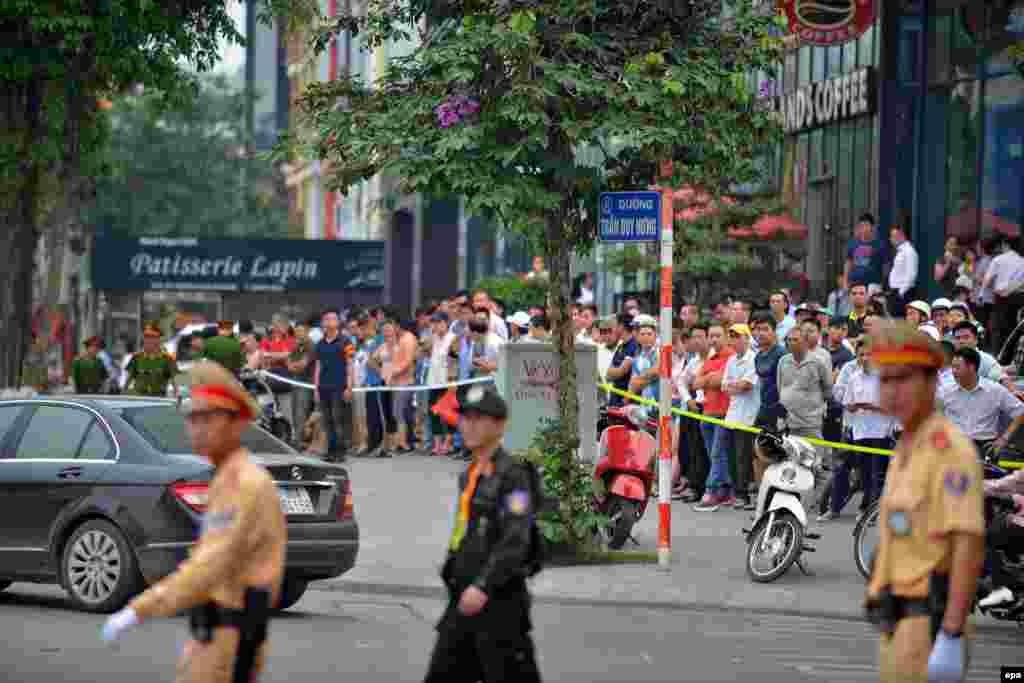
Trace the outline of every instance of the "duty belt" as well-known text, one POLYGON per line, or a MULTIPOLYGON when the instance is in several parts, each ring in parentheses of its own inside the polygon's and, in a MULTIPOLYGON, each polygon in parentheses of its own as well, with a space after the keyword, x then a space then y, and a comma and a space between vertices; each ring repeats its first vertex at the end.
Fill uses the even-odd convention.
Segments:
POLYGON ((208 643, 212 641, 214 630, 218 627, 231 627, 239 629, 239 643, 234 666, 233 683, 250 683, 255 662, 256 653, 266 639, 270 608, 270 590, 264 589, 248 588, 245 593, 244 599, 245 607, 241 610, 222 607, 212 602, 205 603, 189 610, 189 623, 191 636, 199 642, 208 643))

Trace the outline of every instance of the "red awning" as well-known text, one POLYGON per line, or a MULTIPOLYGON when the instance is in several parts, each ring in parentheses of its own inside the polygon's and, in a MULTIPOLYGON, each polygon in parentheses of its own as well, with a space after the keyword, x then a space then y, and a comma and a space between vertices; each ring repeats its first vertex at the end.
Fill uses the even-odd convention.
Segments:
POLYGON ((717 203, 713 203, 713 198, 709 195, 690 186, 685 186, 673 192, 673 205, 676 220, 695 221, 717 212, 717 204, 732 206, 736 204, 735 200, 725 196, 718 198, 717 203))
POLYGON ((784 214, 763 216, 749 228, 730 228, 728 232, 729 236, 736 239, 745 239, 754 238, 762 240, 776 239, 780 238, 790 240, 803 240, 807 238, 808 232, 807 226, 797 222, 789 216, 784 214))

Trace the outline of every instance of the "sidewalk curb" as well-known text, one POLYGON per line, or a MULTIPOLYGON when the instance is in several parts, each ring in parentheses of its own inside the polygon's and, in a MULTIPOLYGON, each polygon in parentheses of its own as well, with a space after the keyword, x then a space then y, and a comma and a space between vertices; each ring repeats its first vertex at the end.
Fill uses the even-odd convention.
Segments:
MULTIPOLYGON (((563 597, 541 593, 533 593, 534 604, 539 604, 575 607, 640 609, 664 611, 705 613, 712 612, 741 616, 774 616, 828 620, 844 622, 860 622, 870 629, 870 625, 861 613, 856 613, 822 610, 802 610, 761 606, 747 606, 732 604, 716 604, 703 602, 627 600, 606 600, 587 598, 563 597)), ((447 599, 447 590, 443 585, 434 586, 378 583, 340 580, 313 581, 307 590, 331 593, 349 593, 355 595, 369 595, 443 600, 447 599)), ((979 615, 975 614, 974 619, 976 633, 1005 633, 1011 630, 1016 634, 1017 628, 1009 629, 1004 623, 981 621, 979 615)))
MULTIPOLYGON (((707 603, 703 602, 628 600, 607 600, 587 598, 565 597, 533 592, 534 603, 569 606, 632 608, 671 611, 707 612, 712 611, 741 615, 748 614, 753 615, 758 614, 826 619, 844 621, 865 621, 862 615, 826 610, 799 610, 780 608, 707 603)), ((342 580, 315 581, 309 585, 309 591, 331 592, 402 597, 447 599, 447 589, 441 585, 435 586, 362 582, 342 580)))

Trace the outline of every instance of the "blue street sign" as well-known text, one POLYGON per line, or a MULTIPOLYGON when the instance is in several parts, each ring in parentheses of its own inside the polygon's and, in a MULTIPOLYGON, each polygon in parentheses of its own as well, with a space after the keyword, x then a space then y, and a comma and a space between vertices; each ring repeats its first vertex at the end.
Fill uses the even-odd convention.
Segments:
POLYGON ((634 191, 630 192, 608 192, 600 194, 599 205, 599 239, 603 242, 621 243, 628 242, 655 242, 660 240, 661 232, 661 196, 659 192, 645 191, 634 191))

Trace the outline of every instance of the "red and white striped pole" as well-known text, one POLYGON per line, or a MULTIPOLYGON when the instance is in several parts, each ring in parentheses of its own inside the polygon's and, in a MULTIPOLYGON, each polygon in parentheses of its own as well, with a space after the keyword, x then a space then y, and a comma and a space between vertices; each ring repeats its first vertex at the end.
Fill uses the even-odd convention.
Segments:
POLYGON ((658 475, 659 493, 659 527, 657 553, 659 566, 668 569, 671 563, 671 548, 672 436, 671 389, 672 367, 672 329, 673 307, 672 279, 673 261, 673 204, 672 189, 669 183, 672 175, 672 161, 666 161, 661 164, 662 187, 660 187, 661 199, 660 310, 660 333, 662 344, 659 368, 659 438, 660 442, 658 475))

